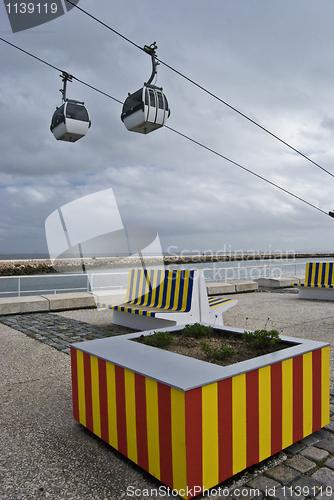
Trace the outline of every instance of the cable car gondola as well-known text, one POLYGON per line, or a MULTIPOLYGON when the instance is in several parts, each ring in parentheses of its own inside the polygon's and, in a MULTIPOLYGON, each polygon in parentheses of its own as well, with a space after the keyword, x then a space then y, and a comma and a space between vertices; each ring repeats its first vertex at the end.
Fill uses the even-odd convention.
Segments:
POLYGON ((63 104, 57 108, 53 115, 51 123, 50 129, 56 139, 69 142, 74 142, 86 135, 87 131, 91 124, 87 110, 85 107, 83 102, 72 100, 66 98, 66 85, 67 81, 72 81, 72 76, 65 73, 62 74, 64 86, 61 90, 63 97, 63 104))
POLYGON ((128 130, 131 131, 146 134, 163 126, 170 115, 170 111, 167 99, 162 91, 163 89, 151 84, 157 72, 156 67, 158 63, 156 59, 155 51, 157 47, 155 42, 150 46, 145 46, 144 50, 151 55, 153 68, 151 77, 147 83, 140 89, 133 94, 129 94, 123 105, 121 119, 128 130))

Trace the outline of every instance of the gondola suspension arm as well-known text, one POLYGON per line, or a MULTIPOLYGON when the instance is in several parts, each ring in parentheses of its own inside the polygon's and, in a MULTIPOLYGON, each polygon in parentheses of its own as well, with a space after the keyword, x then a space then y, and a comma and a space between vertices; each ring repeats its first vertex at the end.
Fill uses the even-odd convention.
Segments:
POLYGON ((58 90, 60 91, 62 95, 62 99, 63 103, 70 101, 71 103, 75 103, 84 105, 84 102, 75 100, 73 99, 68 99, 66 95, 67 87, 67 82, 73 83, 72 82, 72 80, 73 76, 64 71, 63 70, 62 75, 58 75, 62 78, 63 86, 63 88, 58 90))
POLYGON ((156 53, 157 48, 156 41, 149 46, 145 45, 143 50, 151 56, 152 64, 152 73, 149 79, 145 84, 147 86, 151 85, 157 72, 157 66, 161 63, 157 62, 156 53))
POLYGON ((63 85, 63 88, 58 90, 62 93, 62 99, 64 103, 67 101, 66 95, 67 85, 67 81, 72 82, 72 75, 69 74, 63 70, 62 75, 58 75, 62 78, 63 85))

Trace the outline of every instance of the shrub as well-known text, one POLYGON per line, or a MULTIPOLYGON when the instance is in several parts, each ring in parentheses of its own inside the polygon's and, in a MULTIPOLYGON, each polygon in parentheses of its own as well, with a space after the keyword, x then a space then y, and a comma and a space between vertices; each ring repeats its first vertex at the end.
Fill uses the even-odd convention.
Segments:
POLYGON ((195 338, 199 338, 211 335, 213 332, 213 328, 210 326, 206 326, 199 323, 194 323, 193 325, 189 325, 189 324, 185 325, 182 332, 187 336, 190 337, 195 338))
POLYGON ((252 347, 258 349, 265 349, 274 345, 281 341, 278 330, 271 330, 269 331, 265 329, 259 329, 261 330, 249 331, 245 331, 242 336, 243 341, 252 347))
POLYGON ((147 336, 144 337, 144 343, 151 346, 161 348, 165 348, 172 344, 174 340, 173 335, 168 331, 163 331, 161 332, 155 332, 151 335, 147 336))
POLYGON ((208 343, 203 340, 200 343, 202 349, 207 356, 212 360, 222 361, 230 357, 235 354, 235 350, 231 347, 225 344, 222 344, 220 348, 212 348, 208 343))

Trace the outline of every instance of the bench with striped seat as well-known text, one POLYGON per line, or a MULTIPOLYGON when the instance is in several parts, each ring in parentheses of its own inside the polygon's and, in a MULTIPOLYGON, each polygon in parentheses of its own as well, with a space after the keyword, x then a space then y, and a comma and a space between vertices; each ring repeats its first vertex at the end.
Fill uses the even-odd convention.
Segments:
POLYGON ((146 269, 130 269, 128 279, 126 302, 118 305, 96 302, 97 308, 107 308, 113 310, 113 323, 141 330, 189 323, 200 322, 211 324, 223 325, 222 313, 229 308, 236 305, 237 301, 232 299, 226 299, 219 297, 208 297, 205 284, 203 273, 197 270, 168 270, 146 269))
POLYGON ((334 300, 334 262, 308 262, 306 265, 305 278, 304 283, 295 283, 292 285, 299 288, 299 298, 327 300, 334 300))

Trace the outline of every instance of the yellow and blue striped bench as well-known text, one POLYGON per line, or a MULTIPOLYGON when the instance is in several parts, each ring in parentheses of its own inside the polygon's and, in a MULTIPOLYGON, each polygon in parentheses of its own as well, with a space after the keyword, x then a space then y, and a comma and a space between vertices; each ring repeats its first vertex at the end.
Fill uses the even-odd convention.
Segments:
POLYGON ((197 270, 168 270, 146 269, 129 269, 126 302, 119 305, 108 304, 99 302, 95 305, 99 308, 113 309, 113 323, 141 330, 157 327, 161 327, 200 321, 212 324, 223 325, 222 312, 235 305, 238 301, 231 299, 226 299, 218 297, 212 297, 208 299, 203 274, 197 270))
POLYGON ((295 283, 292 285, 299 288, 299 297, 302 298, 321 299, 326 300, 334 300, 334 262, 308 262, 306 265, 305 278, 304 283, 295 283))

